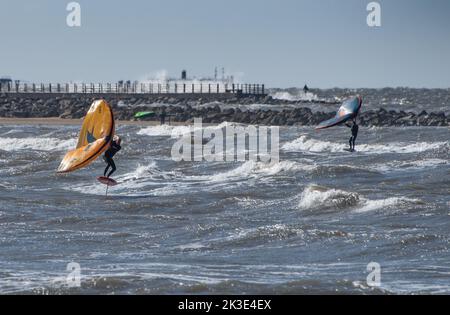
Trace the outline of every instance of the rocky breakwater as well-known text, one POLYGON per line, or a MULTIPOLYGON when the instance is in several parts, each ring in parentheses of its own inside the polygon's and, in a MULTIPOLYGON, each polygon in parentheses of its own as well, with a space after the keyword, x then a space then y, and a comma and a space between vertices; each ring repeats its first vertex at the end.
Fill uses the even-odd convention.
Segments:
MULTIPOLYGON (((195 118, 202 118, 204 123, 220 123, 225 121, 249 124, 276 125, 316 125, 322 121, 334 116, 335 112, 313 111, 314 103, 293 102, 274 100, 270 96, 262 98, 237 98, 233 97, 214 100, 210 97, 195 96, 183 97, 144 95, 140 96, 126 95, 62 95, 58 96, 33 94, 32 95, 2 94, 0 98, 0 117, 15 117, 19 118, 38 117, 82 118, 85 114, 92 101, 101 97, 106 99, 113 108, 117 119, 126 120, 132 120, 135 112, 150 110, 159 113, 164 110, 167 116, 167 120, 178 122, 191 122, 195 118), (248 109, 245 105, 256 104, 273 105, 274 108, 266 106, 254 109, 248 109), (291 105, 287 108, 281 109, 283 105, 291 105)), ((359 123, 364 126, 449 126, 450 117, 444 113, 412 112, 378 109, 364 109, 359 116, 359 123)), ((148 119, 158 120, 158 115, 148 119)))
MULTIPOLYGON (((241 110, 239 107, 222 109, 217 105, 213 107, 203 108, 193 108, 189 106, 185 108, 167 108, 166 113, 171 116, 171 120, 179 122, 190 121, 197 117, 201 117, 205 123, 220 123, 224 121, 248 124, 275 125, 283 126, 302 125, 316 125, 325 120, 333 117, 335 112, 314 112, 309 108, 303 107, 292 109, 286 109, 281 111, 273 110, 241 110)), ((394 111, 387 111, 383 108, 376 110, 363 111, 359 116, 359 123, 364 126, 449 126, 450 117, 448 117, 443 113, 428 113, 424 111, 418 114, 412 112, 394 111)))

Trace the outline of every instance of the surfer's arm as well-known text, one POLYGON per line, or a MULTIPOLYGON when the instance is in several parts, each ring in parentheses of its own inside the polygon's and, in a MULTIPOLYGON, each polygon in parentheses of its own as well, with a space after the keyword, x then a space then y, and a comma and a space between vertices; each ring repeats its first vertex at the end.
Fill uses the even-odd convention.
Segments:
POLYGON ((111 149, 112 147, 116 152, 121 150, 121 146, 115 142, 114 141, 111 145, 111 149))

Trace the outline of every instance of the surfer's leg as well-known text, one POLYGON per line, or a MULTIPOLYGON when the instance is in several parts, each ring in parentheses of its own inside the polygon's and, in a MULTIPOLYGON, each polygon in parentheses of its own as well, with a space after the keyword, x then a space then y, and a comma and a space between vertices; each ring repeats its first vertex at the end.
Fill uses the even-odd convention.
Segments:
POLYGON ((110 167, 110 159, 108 157, 104 156, 103 157, 103 158, 107 165, 104 171, 104 175, 105 177, 110 167))
POLYGON ((352 138, 353 138, 352 143, 353 147, 353 151, 355 148, 355 143, 357 136, 353 136, 352 138))
POLYGON ((114 162, 113 159, 110 159, 111 170, 107 177, 109 178, 116 170, 116 167, 114 162))
POLYGON ((353 136, 351 136, 349 140, 350 151, 351 149, 352 151, 352 148, 353 136))
POLYGON ((105 177, 110 167, 110 165, 108 164, 105 169, 104 171, 104 175, 105 177))

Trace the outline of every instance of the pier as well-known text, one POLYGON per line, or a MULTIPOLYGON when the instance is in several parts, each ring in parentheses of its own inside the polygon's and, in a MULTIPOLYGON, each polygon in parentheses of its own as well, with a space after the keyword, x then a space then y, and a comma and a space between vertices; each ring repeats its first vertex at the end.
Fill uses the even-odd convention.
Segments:
POLYGON ((151 95, 160 96, 184 97, 190 95, 206 95, 215 96, 219 98, 234 97, 247 97, 252 96, 263 97, 267 95, 264 84, 250 84, 198 83, 152 83, 128 82, 124 83, 120 82, 116 83, 35 83, 9 82, 4 82, 0 84, 0 93, 7 93, 26 94, 30 93, 37 94, 93 94, 97 95, 108 94, 113 94, 117 95, 121 94, 132 95, 151 95))

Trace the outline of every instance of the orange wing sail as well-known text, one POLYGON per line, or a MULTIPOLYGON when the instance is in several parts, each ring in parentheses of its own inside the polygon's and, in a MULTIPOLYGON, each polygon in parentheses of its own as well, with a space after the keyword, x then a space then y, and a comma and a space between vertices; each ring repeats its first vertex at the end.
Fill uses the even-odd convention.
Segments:
POLYGON ((96 100, 93 103, 84 119, 80 133, 76 149, 69 151, 62 160, 57 171, 59 173, 64 173, 71 172, 84 167, 88 165, 95 160, 110 147, 111 140, 115 133, 115 129, 114 118, 112 110, 108 103, 104 100, 96 100))

